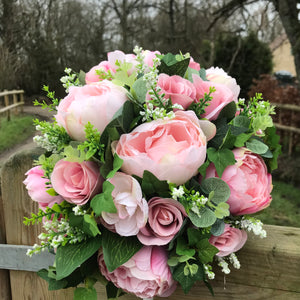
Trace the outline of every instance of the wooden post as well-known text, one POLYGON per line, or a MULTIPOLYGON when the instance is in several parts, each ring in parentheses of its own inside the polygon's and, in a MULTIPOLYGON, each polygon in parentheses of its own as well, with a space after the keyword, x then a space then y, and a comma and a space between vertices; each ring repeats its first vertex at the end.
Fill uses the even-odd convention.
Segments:
MULTIPOLYGON (((18 95, 17 94, 13 94, 13 104, 17 104, 18 102, 18 95)), ((18 109, 17 106, 14 110, 14 114, 17 114, 18 113, 18 109)))
MULTIPOLYGON (((1 284, 0 293, 0 299, 5 300, 10 300, 11 298, 10 283, 9 276, 9 272, 8 270, 0 269, 0 280, 1 284)), ((3 210, 3 203, 1 193, 1 181, 0 183, 0 232, 0 244, 6 244, 6 239, 5 226, 3 210)))
MULTIPOLYGON (((9 95, 4 95, 4 103, 6 107, 9 106, 9 95)), ((10 121, 10 110, 8 110, 7 113, 7 121, 10 121)), ((3 90, 6 91, 8 90, 3 90)))
MULTIPOLYGON (((24 102, 24 93, 23 91, 20 95, 20 100, 23 104, 24 102)), ((21 105, 21 109, 20 107, 21 113, 23 113, 24 109, 24 105, 21 105)))
MULTIPOLYGON (((31 212, 37 212, 37 204, 29 198, 23 182, 25 178, 25 172, 31 168, 34 159, 37 159, 42 150, 32 149, 31 150, 18 153, 9 159, 4 165, 1 171, 2 193, 7 244, 24 245, 32 245, 40 241, 36 238, 41 230, 41 226, 25 226, 23 223, 24 216, 30 217, 31 212)), ((10 276, 11 292, 12 300, 27 299, 43 299, 47 300, 68 299, 73 299, 73 289, 57 291, 48 291, 47 283, 42 278, 38 277, 36 273, 24 271, 16 271, 10 270, 10 276)))

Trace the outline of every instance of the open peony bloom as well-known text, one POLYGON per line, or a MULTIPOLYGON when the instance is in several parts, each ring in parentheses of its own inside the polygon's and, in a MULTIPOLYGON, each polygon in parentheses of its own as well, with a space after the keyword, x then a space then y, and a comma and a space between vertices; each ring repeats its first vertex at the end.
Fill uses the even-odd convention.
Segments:
POLYGON ((192 76, 195 88, 196 88, 196 96, 197 98, 196 103, 199 99, 204 98, 205 93, 209 94, 210 87, 213 87, 217 90, 210 95, 213 97, 209 104, 205 109, 205 114, 200 116, 209 120, 216 120, 219 114, 224 107, 228 104, 233 101, 237 102, 237 99, 234 99, 234 95, 232 91, 225 85, 213 82, 207 81, 203 81, 198 75, 194 74, 192 76))
POLYGON ((117 171, 113 178, 108 181, 114 185, 114 189, 112 193, 113 200, 115 205, 117 209, 117 213, 112 213, 102 212, 102 217, 104 221, 104 227, 107 223, 109 229, 114 229, 119 235, 124 236, 129 236, 136 235, 139 231, 139 229, 145 226, 148 216, 148 208, 147 201, 143 197, 141 188, 137 180, 131 176, 117 171))
POLYGON ((72 87, 69 89, 69 93, 60 103, 57 108, 57 113, 55 116, 57 123, 65 128, 67 132, 73 140, 84 141, 85 139, 85 126, 89 121, 101 134, 104 129, 112 119, 115 113, 120 109, 127 99, 126 93, 127 93, 126 89, 120 86, 118 86, 107 80, 103 80, 103 81, 79 87, 72 87))
POLYGON ((237 102, 240 91, 240 87, 237 83, 235 79, 227 74, 222 68, 214 67, 212 67, 206 70, 206 78, 211 82, 225 85, 226 86, 231 90, 234 96, 233 100, 237 102))
MULTIPOLYGON (((270 194, 272 190, 272 181, 271 174, 268 173, 266 165, 261 157, 244 148, 238 148, 233 151, 236 160, 236 164, 226 167, 223 173, 221 179, 225 181, 229 186, 231 193, 227 202, 230 206, 230 211, 232 215, 252 214, 262 210, 268 206, 272 199, 270 194)), ((212 163, 208 168, 206 178, 218 177, 215 168, 212 163)))
POLYGON ((50 186, 45 184, 49 181, 47 178, 44 178, 44 172, 41 166, 36 166, 28 170, 26 174, 26 178, 23 182, 26 186, 28 193, 32 200, 38 202, 39 204, 39 208, 45 210, 46 207, 51 207, 56 203, 60 204, 64 199, 60 196, 52 196, 47 193, 47 188, 52 188, 51 184, 50 186))
POLYGON ((219 250, 219 253, 217 253, 217 256, 221 257, 226 256, 239 250, 242 248, 247 240, 247 235, 246 231, 242 230, 232 227, 228 224, 225 224, 225 228, 223 233, 219 236, 212 236, 210 237, 209 242, 219 250))
POLYGON ((51 180, 54 190, 59 194, 67 201, 74 204, 79 205, 83 205, 89 201, 95 194, 100 192, 102 188, 103 179, 100 174, 99 168, 97 164, 93 162, 89 161, 84 161, 81 163, 61 160, 56 163, 51 176, 51 180))
MULTIPOLYGON (((120 140, 112 142, 112 150, 123 160, 122 171, 131 175, 133 174, 142 177, 145 170, 147 170, 154 174, 159 180, 167 180, 179 185, 184 183, 197 174, 198 169, 203 163, 206 157, 206 145, 207 139, 200 127, 200 122, 193 111, 176 111, 174 119, 160 119, 140 125, 130 133, 121 135, 120 140)), ((212 128, 211 132, 215 133, 215 127, 211 122, 205 124, 205 128, 210 127, 212 128)))
POLYGON ((183 206, 177 201, 173 199, 154 197, 148 201, 149 211, 149 217, 147 225, 143 228, 141 228, 137 236, 141 243, 145 245, 165 245, 169 243, 179 231, 183 223, 184 217, 187 215, 183 206))
POLYGON ((112 272, 109 272, 106 268, 102 253, 100 253, 98 259, 99 266, 101 273, 105 276, 107 280, 111 281, 118 287, 129 293, 134 293, 137 297, 144 298, 151 298, 155 296, 166 297, 170 296, 175 291, 177 284, 173 279, 167 261, 168 260, 167 253, 164 248, 156 246, 145 246, 124 264, 116 269, 112 272))

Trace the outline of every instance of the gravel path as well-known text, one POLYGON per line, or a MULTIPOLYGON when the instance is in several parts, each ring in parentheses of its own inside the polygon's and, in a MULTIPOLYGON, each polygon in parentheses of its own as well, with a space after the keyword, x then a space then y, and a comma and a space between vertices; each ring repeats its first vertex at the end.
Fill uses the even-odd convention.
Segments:
MULTIPOLYGON (((36 145, 33 141, 33 135, 26 140, 20 144, 15 145, 14 147, 7 150, 0 154, 0 168, 5 162, 11 156, 17 152, 35 147, 36 147, 36 145)), ((53 114, 53 112, 49 112, 49 111, 40 107, 34 106, 24 106, 24 113, 36 116, 38 119, 47 120, 51 121, 53 114)))

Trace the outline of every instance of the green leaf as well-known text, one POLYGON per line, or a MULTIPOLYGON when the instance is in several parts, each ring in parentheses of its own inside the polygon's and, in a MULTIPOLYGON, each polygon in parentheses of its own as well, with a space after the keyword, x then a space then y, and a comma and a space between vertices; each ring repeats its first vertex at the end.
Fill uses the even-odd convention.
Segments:
POLYGON ((173 256, 167 260, 169 261, 167 262, 169 266, 173 267, 177 265, 178 265, 179 261, 179 257, 177 256, 173 256))
POLYGON ((234 146, 238 148, 244 146, 246 142, 247 141, 251 138, 252 134, 252 133, 247 134, 245 133, 241 133, 241 134, 237 136, 235 141, 234 146))
POLYGON ((223 220, 224 219, 217 219, 216 221, 211 228, 211 234, 215 236, 219 236, 224 232, 225 224, 223 220))
POLYGON ((65 279, 60 280, 56 280, 51 278, 49 278, 48 274, 48 270, 44 269, 42 269, 37 272, 37 275, 43 279, 48 282, 48 290, 50 291, 62 289, 66 287, 68 283, 69 282, 65 279))
POLYGON ((123 296, 121 295, 126 294, 122 291, 123 290, 118 288, 110 281, 109 281, 106 286, 106 288, 107 300, 117 300, 119 296, 123 296))
POLYGON ((86 288, 81 287, 74 289, 74 300, 97 300, 97 292, 95 288, 94 287, 90 288, 86 288))
POLYGON ((178 75, 182 77, 184 77, 186 71, 188 67, 190 60, 190 58, 182 59, 184 60, 177 61, 176 57, 177 56, 170 53, 167 54, 162 57, 161 62, 161 63, 159 67, 158 66, 159 72, 160 73, 164 73, 170 76, 174 75, 178 75))
POLYGON ((239 127, 245 129, 246 132, 249 128, 250 124, 250 119, 246 116, 241 116, 240 115, 236 116, 233 120, 233 124, 235 127, 239 127))
POLYGON ((204 81, 208 81, 206 77, 206 70, 204 68, 200 68, 199 73, 200 78, 204 81))
POLYGON ((193 257, 195 253, 195 251, 194 249, 190 249, 187 244, 185 240, 181 235, 177 240, 176 253, 176 254, 181 255, 187 256, 189 257, 193 257))
POLYGON ((84 71, 80 70, 78 77, 79 81, 82 86, 85 85, 86 85, 86 83, 85 79, 86 73, 84 71))
POLYGON ((214 194, 212 200, 215 204, 216 204, 227 201, 230 195, 230 189, 227 183, 225 182, 221 179, 212 177, 204 180, 201 183, 201 190, 207 195, 209 195, 213 190, 214 194))
POLYGON ((111 170, 108 174, 106 178, 112 178, 115 174, 121 167, 123 163, 123 161, 115 152, 114 156, 113 165, 113 170, 111 170))
POLYGON ((279 143, 280 139, 279 135, 276 134, 276 129, 275 127, 271 127, 266 129, 265 143, 267 144, 272 152, 273 156, 271 159, 267 159, 267 163, 270 170, 271 171, 277 169, 277 161, 278 157, 281 153, 281 146, 279 143))
POLYGON ((187 275, 184 274, 184 270, 186 265, 185 263, 181 263, 172 270, 173 279, 179 282, 179 283, 182 287, 183 290, 186 295, 192 287, 196 281, 200 281, 204 279, 204 275, 203 266, 199 264, 196 265, 198 265, 198 269, 196 274, 192 275, 191 274, 187 275))
POLYGON ((259 140, 254 138, 253 138, 246 142, 246 148, 247 148, 254 153, 259 154, 263 154, 267 152, 269 148, 268 146, 259 140))
POLYGON ((100 216, 102 212, 114 213, 118 213, 114 203, 112 195, 112 191, 114 190, 114 185, 112 184, 108 181, 104 181, 103 186, 103 193, 97 195, 93 197, 90 204, 96 216, 100 216))
MULTIPOLYGON (((190 82, 193 82, 193 76, 192 78, 193 74, 194 74, 199 76, 199 74, 201 70, 199 71, 196 70, 189 67, 188 68, 186 74, 187 75, 185 75, 190 82)), ((200 77, 204 80, 208 80, 206 79, 204 79, 200 76, 200 77)), ((203 69, 204 71, 204 75, 205 73, 205 69, 203 69)))
POLYGON ((213 139, 208 142, 208 147, 212 147, 218 149, 223 143, 223 141, 226 136, 229 129, 229 125, 227 123, 225 118, 223 118, 215 121, 216 129, 216 134, 213 139))
POLYGON ((143 245, 139 242, 136 236, 130 236, 128 237, 120 236, 117 234, 105 230, 103 233, 102 248, 103 246, 103 255, 105 263, 109 272, 111 272, 126 262, 137 252, 141 249, 143 245))
POLYGON ((83 230, 83 231, 89 233, 89 235, 90 235, 94 237, 98 234, 101 234, 101 232, 100 232, 97 224, 94 217, 90 215, 86 214, 84 215, 83 230))
POLYGON ((146 95, 148 90, 146 85, 146 81, 141 77, 142 78, 137 79, 134 83, 131 89, 131 93, 136 100, 138 100, 138 102, 142 104, 145 103, 146 95))
POLYGON ((142 182, 141 186, 144 193, 149 197, 157 195, 163 197, 170 197, 169 184, 165 181, 161 181, 154 175, 150 172, 146 170, 145 170, 143 174, 142 182))
POLYGON ((223 108, 218 116, 217 120, 221 120, 221 119, 225 118, 226 122, 228 122, 232 120, 235 116, 236 112, 236 103, 233 101, 229 103, 223 108))
POLYGON ((200 208, 200 216, 197 215, 197 214, 192 211, 189 212, 189 217, 192 223, 197 227, 201 228, 205 228, 210 226, 214 224, 217 218, 212 210, 206 207, 202 207, 204 208, 200 208))
POLYGON ((205 264, 213 261, 214 256, 220 251, 215 247, 209 243, 208 239, 201 239, 197 244, 198 255, 202 263, 205 264))
POLYGON ((94 254, 100 248, 101 244, 101 238, 97 237, 95 238, 88 239, 80 243, 72 244, 66 244, 68 245, 58 247, 56 254, 55 261, 57 275, 56 279, 59 280, 64 278, 71 274, 74 270, 94 254))
POLYGON ((230 207, 229 204, 222 202, 223 203, 219 203, 215 210, 215 214, 218 219, 223 219, 225 217, 230 215, 229 208, 230 207))
POLYGON ((206 171, 209 165, 210 165, 210 161, 208 160, 206 160, 205 163, 202 164, 198 169, 199 172, 202 176, 204 179, 206 176, 206 171))
POLYGON ((234 165, 236 161, 234 155, 232 151, 228 149, 221 149, 217 150, 213 148, 208 148, 207 150, 207 154, 210 161, 214 163, 217 173, 219 177, 222 177, 223 172, 227 166, 232 165, 234 165))

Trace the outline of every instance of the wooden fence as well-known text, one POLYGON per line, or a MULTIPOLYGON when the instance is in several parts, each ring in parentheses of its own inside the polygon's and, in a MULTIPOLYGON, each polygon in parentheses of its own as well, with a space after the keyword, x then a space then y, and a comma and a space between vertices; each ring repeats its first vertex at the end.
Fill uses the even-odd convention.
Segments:
POLYGON ((19 107, 21 111, 23 110, 24 100, 24 90, 13 90, 11 91, 6 91, 0 92, 0 115, 4 113, 8 114, 7 115, 7 120, 9 121, 11 117, 11 111, 13 111, 18 114, 18 109, 19 107))
MULTIPOLYGON (((242 266, 240 270, 234 271, 225 277, 222 273, 217 272, 215 280, 211 282, 215 292, 215 297, 211 296, 206 287, 202 284, 196 285, 188 295, 184 295, 180 287, 167 299, 176 300, 208 300, 217 299, 244 300, 248 299, 255 300, 264 300, 268 299, 277 300, 293 300, 300 299, 300 228, 272 226, 264 226, 268 233, 266 240, 250 235, 245 246, 238 255, 242 266)), ((37 205, 28 197, 26 189, 22 182, 25 178, 25 172, 32 167, 32 161, 41 153, 37 148, 16 154, 5 163, 1 171, 1 187, 2 191, 0 199, 0 245, 0 280, 1 284, 0 293, 0 299, 4 300, 11 299, 15 300, 26 299, 67 300, 73 298, 73 289, 58 291, 48 291, 46 282, 38 277, 32 270, 48 266, 47 258, 51 260, 50 253, 36 262, 37 258, 33 256, 31 260, 24 255, 26 249, 25 245, 32 245, 38 241, 37 237, 41 229, 38 225, 26 227, 22 222, 24 216, 29 216, 31 212, 37 210, 37 205)), ((98 299, 105 299, 104 288, 97 284, 98 299)), ((127 295, 120 298, 124 300, 138 300, 133 296, 127 295)))
POLYGON ((295 124, 296 123, 300 124, 299 123, 300 119, 300 107, 296 105, 291 104, 273 103, 271 104, 275 105, 278 110, 277 114, 278 120, 279 121, 275 123, 276 128, 288 134, 288 154, 291 155, 293 151, 294 143, 295 136, 298 135, 299 138, 300 136, 300 130, 299 125, 295 124), (287 110, 289 113, 289 125, 285 124, 285 120, 283 118, 284 114, 287 110))

